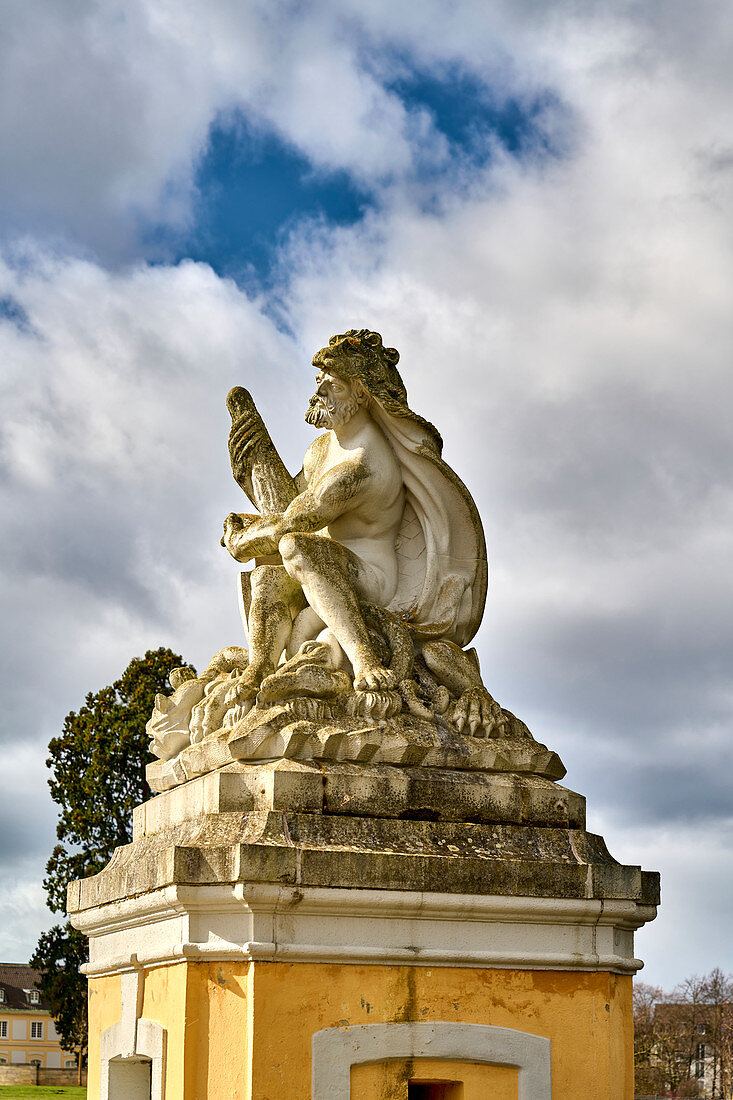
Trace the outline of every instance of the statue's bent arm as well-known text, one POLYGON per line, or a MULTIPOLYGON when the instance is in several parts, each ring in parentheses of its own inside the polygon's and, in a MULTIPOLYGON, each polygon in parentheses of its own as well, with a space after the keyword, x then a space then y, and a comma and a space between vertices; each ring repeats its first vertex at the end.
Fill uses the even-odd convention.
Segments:
POLYGON ((355 457, 328 469, 314 484, 297 495, 283 512, 260 516, 240 516, 233 514, 226 519, 223 543, 235 559, 244 562, 253 558, 277 553, 280 540, 287 534, 302 533, 312 534, 321 530, 353 508, 370 476, 365 462, 355 457))

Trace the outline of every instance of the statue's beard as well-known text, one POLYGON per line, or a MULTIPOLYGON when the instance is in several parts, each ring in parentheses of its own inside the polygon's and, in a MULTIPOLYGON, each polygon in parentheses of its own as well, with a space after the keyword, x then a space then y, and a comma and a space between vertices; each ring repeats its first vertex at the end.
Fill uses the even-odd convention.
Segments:
POLYGON ((306 422, 318 428, 332 429, 342 427, 353 417, 360 407, 361 402, 359 396, 355 395, 341 401, 328 401, 318 395, 314 395, 310 400, 305 417, 306 422))

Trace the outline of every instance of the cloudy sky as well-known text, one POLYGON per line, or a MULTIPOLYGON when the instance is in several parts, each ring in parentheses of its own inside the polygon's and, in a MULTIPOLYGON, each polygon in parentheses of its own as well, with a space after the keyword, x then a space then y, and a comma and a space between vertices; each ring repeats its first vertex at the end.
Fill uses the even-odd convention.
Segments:
POLYGON ((313 0, 33 0, 5 0, 0 48, 0 235, 2 720, 0 958, 24 961, 50 922, 39 880, 54 837, 55 809, 47 794, 43 750, 67 714, 147 648, 168 644, 200 667, 222 645, 241 642, 232 562, 218 544, 223 517, 243 500, 228 470, 226 392, 235 383, 250 387, 288 464, 296 470, 311 434, 301 417, 312 386, 311 355, 334 332, 368 325, 398 348, 412 406, 440 426, 447 458, 472 489, 487 527, 493 581, 478 644, 488 689, 564 759, 568 785, 588 796, 590 822, 617 858, 663 871, 663 905, 658 920, 637 937, 646 980, 668 986, 690 973, 733 968, 733 750, 732 465, 733 7, 725 0, 582 0, 313 0))

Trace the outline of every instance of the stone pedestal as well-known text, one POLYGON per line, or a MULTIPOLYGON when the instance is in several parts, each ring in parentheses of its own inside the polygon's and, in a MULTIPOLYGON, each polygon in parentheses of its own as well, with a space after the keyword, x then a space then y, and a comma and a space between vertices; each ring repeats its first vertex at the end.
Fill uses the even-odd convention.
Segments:
POLYGON ((384 764, 280 761, 229 765, 156 796, 135 810, 134 838, 98 876, 72 885, 68 902, 74 924, 90 936, 90 1099, 127 1100, 138 1095, 171 1100, 362 1100, 454 1097, 535 1100, 633 1100, 632 974, 642 965, 633 954, 633 931, 657 913, 658 875, 614 862, 601 838, 585 831, 585 799, 543 776, 384 764))

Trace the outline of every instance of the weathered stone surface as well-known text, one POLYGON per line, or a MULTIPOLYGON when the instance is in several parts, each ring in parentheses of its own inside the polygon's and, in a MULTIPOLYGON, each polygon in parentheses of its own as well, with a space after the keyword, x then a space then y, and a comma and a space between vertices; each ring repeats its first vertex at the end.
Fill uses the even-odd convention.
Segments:
POLYGON ((379 764, 308 763, 280 760, 257 765, 236 763, 154 798, 135 811, 134 842, 119 850, 105 871, 70 888, 70 911, 77 911, 176 885, 209 885, 240 882, 332 887, 564 898, 615 898, 653 905, 658 901, 658 876, 613 861, 601 837, 585 831, 585 799, 541 777, 379 764))
POLYGON ((258 764, 235 763, 170 790, 136 808, 133 814, 134 839, 162 831, 185 821, 200 820, 205 814, 274 810, 356 816, 535 825, 583 828, 585 824, 585 798, 542 777, 406 766, 277 760, 258 764))
POLYGON ((227 739, 211 738, 185 748, 174 759, 148 764, 147 779, 154 791, 165 791, 237 760, 258 761, 280 758, 305 761, 349 762, 414 766, 493 773, 500 772, 539 776, 554 780, 561 779, 566 772, 559 757, 537 741, 525 738, 479 738, 453 733, 432 722, 409 715, 375 721, 347 717, 327 722, 303 719, 295 721, 284 707, 278 706, 263 712, 251 712, 231 733, 227 739))
POLYGON ((240 574, 241 610, 249 649, 230 645, 216 654, 200 677, 176 682, 171 697, 158 695, 148 729, 156 762, 147 769, 152 789, 163 792, 235 760, 259 761, 277 757, 512 772, 561 778, 565 770, 555 754, 535 743, 527 726, 494 699, 483 682, 476 650, 466 648, 481 622, 487 587, 486 547, 481 521, 470 492, 442 457, 438 429, 409 409, 395 348, 385 348, 380 334, 363 328, 335 336, 313 358, 319 381, 305 420, 324 431, 309 448, 297 480, 288 475, 249 393, 237 386, 226 400, 233 419, 229 445, 233 476, 261 514, 229 514, 222 543, 237 561, 255 565, 240 574))
POLYGON ((163 832, 123 847, 104 871, 69 888, 69 909, 72 913, 174 885, 207 885, 241 882, 348 888, 367 886, 382 889, 557 898, 629 899, 647 905, 658 905, 658 874, 615 863, 600 837, 579 830, 545 829, 527 826, 487 826, 429 822, 393 822, 388 819, 328 818, 322 816, 256 812, 248 815, 227 814, 178 830, 177 838, 163 832))

